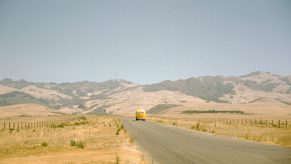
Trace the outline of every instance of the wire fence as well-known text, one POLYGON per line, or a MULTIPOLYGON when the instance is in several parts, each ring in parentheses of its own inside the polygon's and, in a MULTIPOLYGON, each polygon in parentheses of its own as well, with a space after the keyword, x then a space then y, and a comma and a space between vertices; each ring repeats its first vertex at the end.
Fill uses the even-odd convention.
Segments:
MULTIPOLYGON (((283 128, 289 128, 291 127, 290 120, 286 120, 276 119, 278 120, 272 119, 260 119, 252 118, 254 119, 248 118, 225 118, 214 117, 216 118, 210 117, 203 117, 197 116, 199 117, 192 116, 194 117, 184 118, 183 119, 183 120, 189 122, 193 122, 202 123, 211 124, 215 126, 218 124, 233 125, 237 125, 256 126, 266 127, 283 128)), ((171 121, 180 120, 178 119, 172 118, 171 121)), ((163 119, 163 117, 159 117, 157 118, 163 119)))

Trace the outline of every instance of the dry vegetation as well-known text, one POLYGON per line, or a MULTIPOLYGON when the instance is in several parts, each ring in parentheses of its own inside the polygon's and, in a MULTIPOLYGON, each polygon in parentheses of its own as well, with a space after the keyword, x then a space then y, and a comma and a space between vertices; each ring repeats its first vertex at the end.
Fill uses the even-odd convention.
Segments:
POLYGON ((114 116, 89 116, 45 116, 39 117, 33 116, 29 117, 27 116, 17 117, 1 120, 0 133, 0 163, 146 163, 143 155, 136 148, 133 143, 131 138, 126 131, 118 118, 114 116), (19 122, 25 122, 26 126, 16 126, 19 122), (16 123, 13 129, 12 122, 12 121, 16 123), (10 130, 8 127, 8 121, 11 125, 10 130), (4 121, 6 124, 5 130, 3 126, 4 121))
POLYGON ((53 113, 46 107, 36 104, 16 104, 18 105, 13 105, 0 107, 0 120, 5 118, 10 119, 12 119, 12 117, 21 116, 25 116, 23 115, 30 116, 42 116, 53 115, 57 115, 57 113, 53 113))
POLYGON ((218 116, 214 114, 202 115, 204 114, 198 114, 191 117, 177 118, 161 117, 155 116, 149 117, 150 120, 169 125, 181 127, 198 131, 217 134, 238 138, 243 139, 266 143, 273 144, 277 144, 285 146, 291 146, 291 120, 282 120, 275 118, 269 118, 265 119, 261 117, 249 116, 240 116, 222 115, 218 116))

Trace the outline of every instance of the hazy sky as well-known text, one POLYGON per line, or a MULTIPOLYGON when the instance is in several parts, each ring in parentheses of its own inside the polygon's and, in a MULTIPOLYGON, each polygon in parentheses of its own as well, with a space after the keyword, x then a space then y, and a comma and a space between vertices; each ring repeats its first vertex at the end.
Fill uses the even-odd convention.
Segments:
POLYGON ((151 83, 169 79, 176 79, 207 75, 240 75, 259 70, 272 72, 278 74, 291 75, 291 0, 273 0, 215 0, 211 1, 205 0, 196 1, 192 0, 87 0, 46 0, 21 0, 17 1, 9 0, 0 0, 0 79, 6 78, 23 79, 30 81, 53 81, 57 82, 86 80, 95 81, 102 81, 110 79, 124 79, 139 83, 151 83))

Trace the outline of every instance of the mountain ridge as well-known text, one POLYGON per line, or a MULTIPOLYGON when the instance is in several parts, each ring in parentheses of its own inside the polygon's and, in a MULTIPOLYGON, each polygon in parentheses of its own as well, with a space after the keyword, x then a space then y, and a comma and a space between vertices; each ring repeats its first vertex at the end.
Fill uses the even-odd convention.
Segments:
POLYGON ((19 104, 23 102, 32 103, 36 103, 53 109, 67 112, 71 109, 73 113, 77 111, 81 113, 102 113, 106 112, 111 113, 130 113, 135 108, 141 107, 149 110, 159 104, 174 104, 178 106, 183 106, 183 103, 187 102, 208 103, 206 102, 233 104, 241 104, 256 103, 266 99, 275 101, 286 105, 291 104, 291 76, 276 75, 269 72, 263 72, 257 71, 246 75, 238 76, 209 76, 191 77, 186 79, 172 80, 166 80, 158 83, 143 85, 138 84, 122 79, 109 80, 101 82, 84 81, 76 82, 55 83, 49 82, 30 82, 23 80, 4 79, 0 81, 0 106, 19 104), (13 92, 19 96, 10 97, 6 95, 13 92), (28 94, 33 101, 28 101, 26 94, 28 94), (24 99, 26 97, 25 101, 20 99, 24 99))

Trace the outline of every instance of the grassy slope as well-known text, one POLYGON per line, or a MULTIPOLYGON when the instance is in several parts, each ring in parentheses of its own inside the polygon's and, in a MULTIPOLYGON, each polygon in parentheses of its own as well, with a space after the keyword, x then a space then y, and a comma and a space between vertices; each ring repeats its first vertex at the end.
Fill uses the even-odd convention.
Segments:
MULTIPOLYGON (((283 124, 279 129, 276 120, 273 126, 269 124, 271 120, 269 118, 269 123, 267 126, 263 123, 264 124, 241 124, 241 120, 245 118, 244 117, 237 118, 232 120, 232 123, 226 122, 210 122, 209 120, 217 118, 218 119, 223 119, 221 118, 228 119, 233 117, 230 115, 227 117, 221 117, 211 114, 213 115, 195 115, 195 118, 178 118, 156 117, 149 117, 150 120, 165 124, 171 125, 204 132, 217 134, 231 137, 249 140, 271 144, 276 144, 286 146, 291 146, 291 125, 289 124, 287 128, 283 124)), ((256 117, 253 117, 252 120, 256 119, 256 117)), ((251 118, 245 117, 249 120, 251 118)), ((289 123, 291 121, 290 118, 289 123)))

